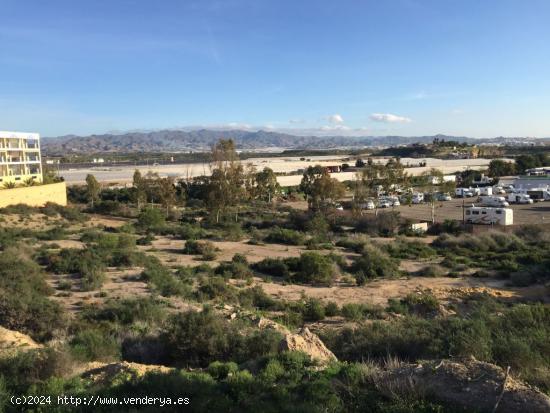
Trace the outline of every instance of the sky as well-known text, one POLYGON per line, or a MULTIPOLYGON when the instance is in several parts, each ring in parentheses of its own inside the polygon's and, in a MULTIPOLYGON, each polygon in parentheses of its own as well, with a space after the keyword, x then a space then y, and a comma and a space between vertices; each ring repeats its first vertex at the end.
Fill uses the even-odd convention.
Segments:
POLYGON ((512 136, 549 137, 550 129, 550 1, 546 0, 298 0, 47 0, 0 0, 0 130, 32 131, 47 136, 188 127, 245 128, 325 135, 429 135, 438 133, 475 137, 512 136))

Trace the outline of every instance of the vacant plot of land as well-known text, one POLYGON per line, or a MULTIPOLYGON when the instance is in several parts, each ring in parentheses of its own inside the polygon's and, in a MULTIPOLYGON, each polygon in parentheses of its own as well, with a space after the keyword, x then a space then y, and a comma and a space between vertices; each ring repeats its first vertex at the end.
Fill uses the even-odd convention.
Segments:
POLYGON ((427 289, 431 289, 437 297, 445 300, 453 290, 484 291, 504 298, 517 299, 528 296, 544 297, 544 290, 539 289, 535 291, 532 287, 520 288, 507 287, 505 281, 492 279, 460 278, 440 277, 436 278, 426 277, 410 277, 412 278, 388 279, 380 279, 370 282, 363 286, 351 286, 343 284, 337 284, 331 287, 316 287, 296 284, 288 285, 281 283, 263 281, 257 278, 256 283, 261 286, 267 293, 279 299, 292 300, 300 300, 302 295, 320 299, 326 302, 333 301, 340 305, 348 303, 358 303, 373 304, 385 306, 389 298, 401 298, 410 293, 427 289))

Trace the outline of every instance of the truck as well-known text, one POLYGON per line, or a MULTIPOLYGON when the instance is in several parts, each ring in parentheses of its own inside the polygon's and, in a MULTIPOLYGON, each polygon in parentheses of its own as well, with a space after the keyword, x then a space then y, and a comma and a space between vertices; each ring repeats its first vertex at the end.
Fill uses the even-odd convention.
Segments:
POLYGON ((473 197, 474 195, 472 191, 468 188, 456 188, 455 192, 455 196, 458 197, 462 198, 469 197, 473 197))
POLYGON ((509 193, 507 199, 509 203, 522 204, 531 204, 534 202, 533 201, 528 194, 520 193, 509 193))
POLYGON ((509 206, 509 204, 504 197, 500 196, 494 196, 490 195, 492 196, 481 196, 478 198, 478 202, 483 206, 494 207, 505 207, 509 206))
POLYGON ((465 222, 473 224, 496 225, 513 225, 513 210, 509 208, 504 208, 482 207, 473 206, 465 208, 465 222))

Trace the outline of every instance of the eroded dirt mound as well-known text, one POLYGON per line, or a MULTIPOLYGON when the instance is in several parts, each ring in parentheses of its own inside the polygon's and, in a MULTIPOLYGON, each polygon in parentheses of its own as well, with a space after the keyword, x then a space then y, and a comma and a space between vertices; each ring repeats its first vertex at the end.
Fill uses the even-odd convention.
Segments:
POLYGON ((106 385, 111 384, 118 377, 127 379, 134 378, 138 378, 143 376, 147 373, 152 372, 166 373, 171 371, 174 369, 160 365, 148 365, 123 361, 125 362, 106 363, 96 362, 92 362, 88 364, 84 372, 81 374, 82 378, 90 380, 95 384, 106 385))
POLYGON ((0 356, 6 355, 17 352, 17 351, 34 349, 43 347, 37 343, 29 336, 25 334, 16 331, 10 330, 0 326, 0 356))
POLYGON ((279 346, 279 351, 300 351, 305 353, 322 364, 326 364, 332 361, 337 361, 336 357, 324 344, 317 335, 311 333, 309 329, 305 327, 298 332, 298 334, 287 334, 281 342, 279 346))
POLYGON ((467 360, 453 361, 448 360, 432 361, 414 365, 408 364, 393 368, 381 373, 377 380, 377 384, 380 390, 389 396, 410 392, 430 396, 446 404, 458 406, 467 409, 475 409, 485 412, 492 412, 498 402, 497 413, 513 413, 521 411, 535 413, 550 413, 550 398, 539 391, 513 378, 498 366, 488 363, 478 361, 472 358, 467 360))

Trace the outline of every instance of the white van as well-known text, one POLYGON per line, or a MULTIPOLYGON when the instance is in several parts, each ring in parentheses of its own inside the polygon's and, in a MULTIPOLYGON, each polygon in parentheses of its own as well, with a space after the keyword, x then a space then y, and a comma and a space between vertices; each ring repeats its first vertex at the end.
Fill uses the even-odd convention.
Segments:
POLYGON ((496 207, 505 207, 509 206, 509 204, 504 197, 500 196, 481 196, 478 198, 478 202, 483 206, 496 207))
POLYGON ((470 189, 466 188, 456 188, 455 192, 455 196, 458 197, 462 198, 469 197, 473 197, 474 195, 472 191, 470 189))
POLYGON ((465 219, 466 223, 490 225, 513 225, 513 210, 509 208, 477 207, 473 206, 465 209, 465 219))
POLYGON ((528 194, 520 193, 509 193, 507 199, 509 203, 526 204, 531 204, 534 202, 533 201, 528 194))

